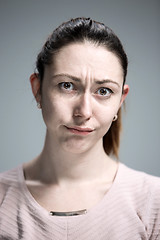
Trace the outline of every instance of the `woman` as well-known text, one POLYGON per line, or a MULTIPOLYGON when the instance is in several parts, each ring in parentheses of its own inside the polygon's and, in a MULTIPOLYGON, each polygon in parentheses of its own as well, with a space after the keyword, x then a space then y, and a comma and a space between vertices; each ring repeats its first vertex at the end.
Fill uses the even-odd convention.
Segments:
POLYGON ((31 75, 30 80, 33 94, 37 102, 37 106, 41 109, 46 128, 46 137, 44 147, 40 155, 31 161, 13 170, 1 174, 0 195, 0 233, 1 239, 67 239, 74 240, 90 239, 103 240, 109 239, 113 240, 136 239, 160 239, 160 179, 143 173, 132 170, 112 159, 111 154, 118 157, 119 138, 121 126, 121 107, 129 91, 129 87, 125 82, 127 71, 127 57, 120 41, 111 29, 102 24, 86 18, 77 18, 63 24, 55 30, 47 40, 37 58, 37 72, 31 75))

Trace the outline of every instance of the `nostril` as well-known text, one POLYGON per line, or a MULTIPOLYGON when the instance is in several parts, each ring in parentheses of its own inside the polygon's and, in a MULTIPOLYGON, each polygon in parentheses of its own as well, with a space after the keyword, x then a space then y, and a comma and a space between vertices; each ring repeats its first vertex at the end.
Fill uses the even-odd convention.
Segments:
POLYGON ((77 112, 78 113, 74 113, 74 116, 77 117, 81 117, 82 115, 81 114, 77 112))

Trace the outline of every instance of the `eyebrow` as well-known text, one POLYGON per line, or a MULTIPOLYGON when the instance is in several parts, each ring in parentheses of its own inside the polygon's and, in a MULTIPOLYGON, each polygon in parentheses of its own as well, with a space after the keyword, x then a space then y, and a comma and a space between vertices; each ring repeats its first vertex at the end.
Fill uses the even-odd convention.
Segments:
POLYGON ((95 82, 100 85, 106 83, 111 83, 115 84, 119 87, 121 86, 116 82, 112 80, 108 79, 103 79, 105 80, 96 80, 95 82))
POLYGON ((81 79, 77 77, 76 77, 68 74, 63 73, 54 75, 53 76, 52 78, 61 77, 65 77, 69 78, 74 81, 79 82, 81 82, 81 79))
MULTIPOLYGON (((69 78, 74 81, 79 82, 81 82, 81 79, 77 77, 67 74, 63 73, 54 75, 53 76, 52 78, 61 77, 65 77, 69 78)), ((105 83, 111 83, 115 84, 119 87, 121 86, 116 82, 110 79, 105 79, 103 80, 96 80, 95 83, 101 85, 105 83)))

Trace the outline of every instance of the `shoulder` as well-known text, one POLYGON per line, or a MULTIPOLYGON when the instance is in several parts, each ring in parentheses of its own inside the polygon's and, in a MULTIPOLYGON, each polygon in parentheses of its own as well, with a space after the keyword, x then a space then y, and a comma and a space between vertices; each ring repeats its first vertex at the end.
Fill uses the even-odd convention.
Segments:
POLYGON ((128 191, 128 193, 136 198, 138 197, 143 198, 146 202, 148 198, 150 201, 152 196, 160 202, 160 177, 158 177, 148 174, 147 173, 135 170, 128 167, 123 164, 121 164, 120 167, 120 179, 121 185, 125 187, 128 191))
POLYGON ((21 166, 18 167, 14 169, 10 170, 0 173, 0 206, 4 198, 7 194, 8 192, 13 191, 11 192, 17 191, 15 190, 19 188, 19 175, 22 168, 21 166))
POLYGON ((134 170, 122 164, 121 163, 120 180, 121 182, 124 187, 123 188, 123 193, 132 206, 136 211, 139 217, 144 223, 146 228, 149 235, 150 236, 159 236, 160 232, 160 177, 153 176, 149 174, 139 171, 134 170))
POLYGON ((135 170, 126 166, 127 165, 122 164, 120 165, 121 171, 121 175, 123 176, 122 181, 124 181, 130 185, 134 186, 135 185, 137 189, 138 187, 142 190, 147 188, 149 191, 149 189, 153 190, 153 189, 157 188, 157 191, 160 187, 160 177, 157 177, 146 173, 141 171, 135 170))

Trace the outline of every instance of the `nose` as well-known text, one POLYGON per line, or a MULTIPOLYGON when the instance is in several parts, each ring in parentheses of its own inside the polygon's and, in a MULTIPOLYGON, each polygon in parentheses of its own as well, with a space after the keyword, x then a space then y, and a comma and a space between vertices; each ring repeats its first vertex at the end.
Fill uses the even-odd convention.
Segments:
POLYGON ((78 117, 84 120, 89 120, 92 116, 92 106, 91 99, 92 101, 90 93, 87 92, 80 96, 80 97, 76 103, 75 105, 74 112, 74 117, 78 117))

